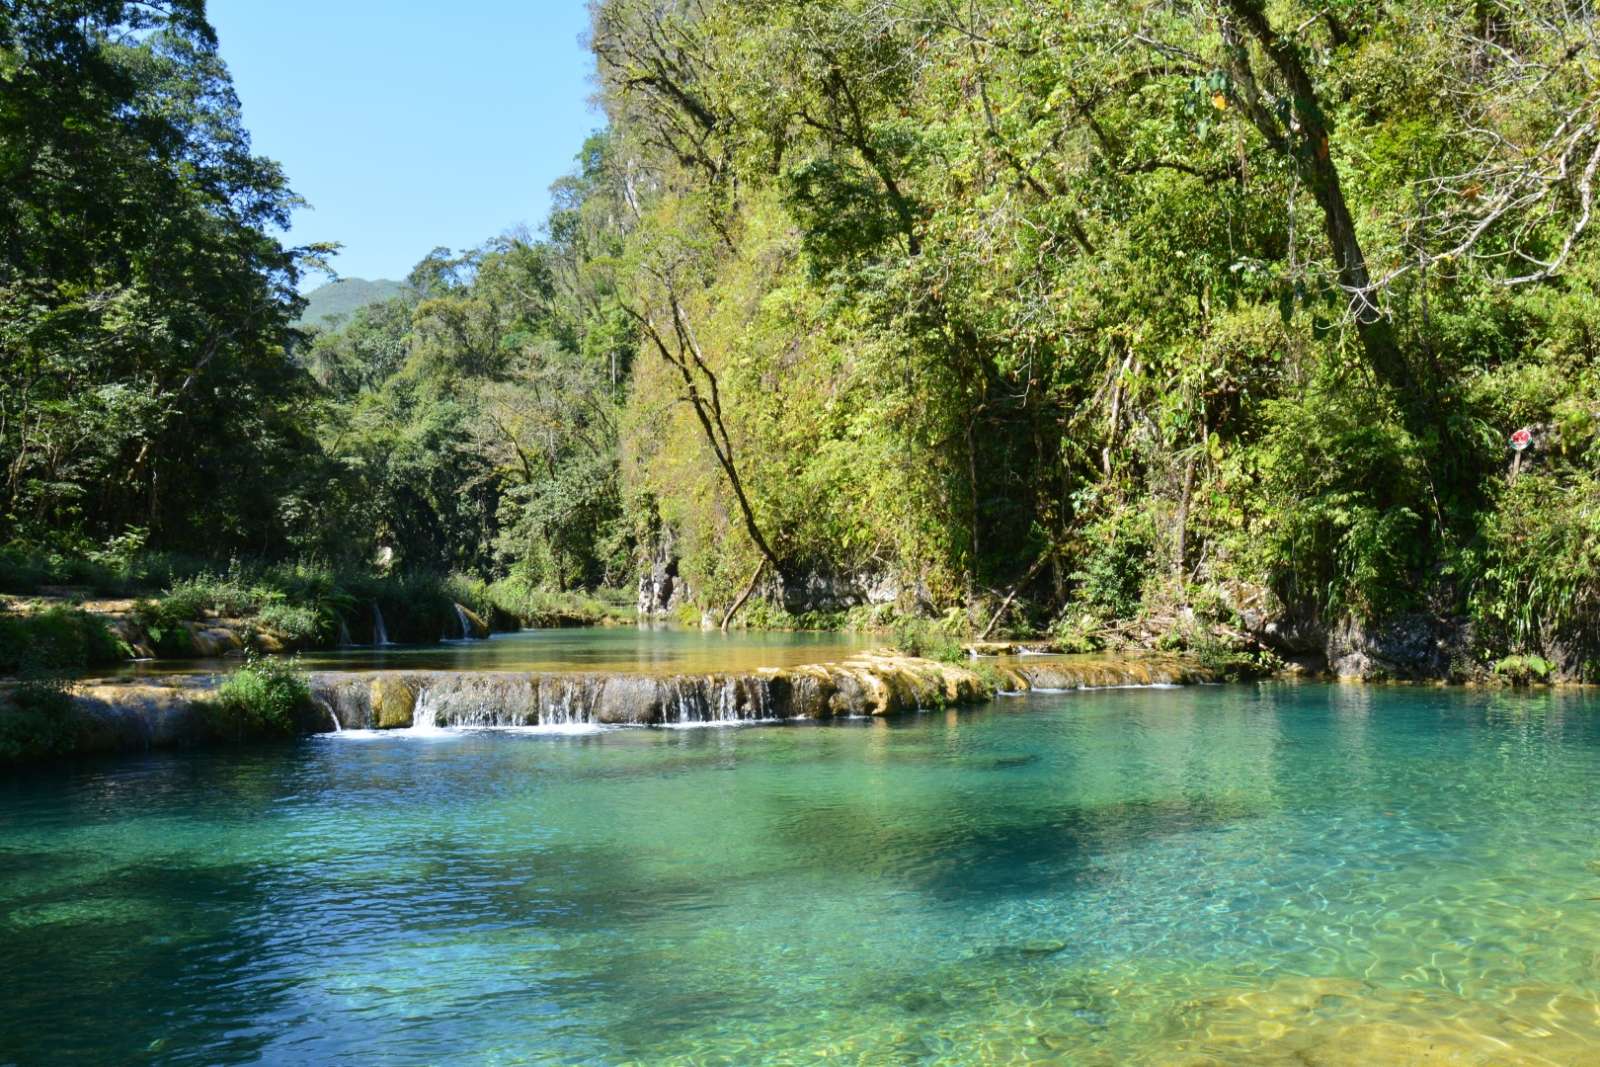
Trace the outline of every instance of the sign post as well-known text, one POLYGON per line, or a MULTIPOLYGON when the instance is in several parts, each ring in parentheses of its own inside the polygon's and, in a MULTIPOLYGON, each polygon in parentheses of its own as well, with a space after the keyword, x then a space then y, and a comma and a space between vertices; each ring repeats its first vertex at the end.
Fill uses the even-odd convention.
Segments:
POLYGON ((1510 481, 1514 483, 1520 471, 1520 465, 1523 453, 1532 443, 1532 432, 1528 427, 1518 429, 1511 434, 1509 443, 1515 454, 1510 474, 1510 481))

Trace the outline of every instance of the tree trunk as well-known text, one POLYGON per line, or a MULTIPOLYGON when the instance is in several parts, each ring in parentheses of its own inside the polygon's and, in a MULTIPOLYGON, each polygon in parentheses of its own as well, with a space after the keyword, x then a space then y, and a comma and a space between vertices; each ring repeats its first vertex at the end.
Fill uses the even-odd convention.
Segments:
POLYGON ((677 350, 667 344, 651 317, 626 306, 623 310, 643 328, 652 345, 666 362, 678 370, 687 390, 687 397, 719 464, 728 480, 749 537, 782 582, 787 579, 787 574, 757 521, 734 458, 732 445, 721 415, 719 384, 716 377, 701 355, 682 308, 675 296, 669 293, 677 350), (705 380, 708 389, 703 392, 698 383, 705 380))
POLYGON ((1175 574, 1181 581, 1186 577, 1187 529, 1197 460, 1196 456, 1190 455, 1185 465, 1181 495, 1175 523, 1176 528, 1175 561, 1175 574))
POLYGON ((754 591, 767 564, 766 558, 762 557, 741 593, 724 614, 719 629, 724 632, 728 630, 732 620, 747 601, 754 591))
POLYGON ((1295 45, 1279 36, 1265 15, 1260 0, 1227 0, 1226 7, 1258 44, 1283 79, 1292 102, 1293 117, 1286 129, 1263 100, 1242 42, 1224 25, 1224 41, 1232 51, 1232 70, 1243 111, 1274 148, 1290 156, 1321 209, 1339 283, 1349 296, 1358 334, 1367 359, 1378 380, 1399 390, 1404 407, 1411 411, 1419 399, 1392 325, 1371 285, 1369 270, 1330 149, 1328 124, 1320 104, 1316 87, 1295 45))

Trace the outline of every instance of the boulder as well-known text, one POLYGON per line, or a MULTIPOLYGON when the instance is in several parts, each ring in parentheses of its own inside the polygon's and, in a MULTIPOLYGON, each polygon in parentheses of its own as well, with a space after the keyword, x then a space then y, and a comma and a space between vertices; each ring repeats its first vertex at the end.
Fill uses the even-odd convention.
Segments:
POLYGON ((370 714, 372 726, 378 729, 408 728, 413 725, 417 693, 405 678, 399 675, 380 674, 373 677, 370 684, 370 714))
POLYGON ((490 635, 491 629, 488 623, 480 616, 464 605, 456 604, 455 608, 458 618, 462 623, 466 632, 462 636, 478 639, 487 639, 490 635))

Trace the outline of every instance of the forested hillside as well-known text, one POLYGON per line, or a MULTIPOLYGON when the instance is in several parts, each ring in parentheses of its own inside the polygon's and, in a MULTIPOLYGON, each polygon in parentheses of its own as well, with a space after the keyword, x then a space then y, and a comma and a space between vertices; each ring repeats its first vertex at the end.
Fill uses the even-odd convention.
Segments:
POLYGON ((1533 2, 1056 4, 1033 0, 598 0, 591 30, 608 125, 586 145, 543 230, 420 262, 404 295, 359 310, 339 332, 292 331, 298 266, 318 250, 284 250, 267 233, 294 201, 276 167, 251 155, 199 4, 11 3, 0 17, 0 299, 7 538, 14 552, 85 558, 117 547, 369 565, 385 549, 401 569, 453 570, 553 590, 643 585, 643 606, 715 623, 794 625, 921 613, 975 633, 1050 631, 1070 643, 1264 641, 1289 654, 1392 626, 1444 675, 1515 653, 1550 657, 1571 674, 1600 674, 1600 403, 1593 195, 1600 158, 1600 43, 1587 5, 1533 2))
POLYGON ((339 328, 360 308, 395 298, 404 292, 402 283, 384 279, 372 280, 356 278, 341 278, 317 287, 306 294, 304 307, 295 325, 302 327, 339 328))

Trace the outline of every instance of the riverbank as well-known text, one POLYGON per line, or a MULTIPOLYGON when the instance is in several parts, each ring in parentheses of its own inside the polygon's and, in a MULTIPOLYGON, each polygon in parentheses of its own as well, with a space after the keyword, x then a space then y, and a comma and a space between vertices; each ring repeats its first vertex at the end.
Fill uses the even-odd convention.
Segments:
POLYGON ((633 623, 632 595, 613 590, 553 593, 509 576, 492 582, 462 574, 380 572, 303 563, 231 563, 219 570, 194 561, 164 560, 121 577, 88 570, 81 585, 38 582, 1 568, 0 623, 13 654, 9 661, 0 653, 0 675, 35 670, 74 671, 119 660, 213 658, 253 651, 267 654, 474 639, 527 627, 564 628, 633 623), (85 634, 63 642, 63 629, 85 634))

